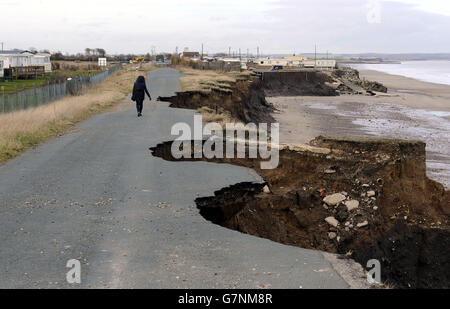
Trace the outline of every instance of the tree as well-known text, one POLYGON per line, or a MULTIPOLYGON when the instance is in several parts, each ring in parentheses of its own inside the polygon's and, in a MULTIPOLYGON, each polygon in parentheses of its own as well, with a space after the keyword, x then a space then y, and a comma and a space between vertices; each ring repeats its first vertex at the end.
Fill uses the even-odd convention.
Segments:
POLYGON ((89 56, 90 56, 90 55, 92 51, 90 48, 86 48, 85 51, 86 55, 89 56))

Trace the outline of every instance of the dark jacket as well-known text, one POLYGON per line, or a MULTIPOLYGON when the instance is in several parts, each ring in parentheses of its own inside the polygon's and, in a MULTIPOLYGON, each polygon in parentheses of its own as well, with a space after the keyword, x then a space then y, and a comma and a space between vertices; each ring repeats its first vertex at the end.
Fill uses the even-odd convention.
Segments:
POLYGON ((143 76, 139 76, 133 87, 133 92, 132 97, 133 101, 143 101, 145 98, 145 93, 147 94, 151 101, 151 97, 150 94, 147 89, 145 81, 145 79, 143 76))

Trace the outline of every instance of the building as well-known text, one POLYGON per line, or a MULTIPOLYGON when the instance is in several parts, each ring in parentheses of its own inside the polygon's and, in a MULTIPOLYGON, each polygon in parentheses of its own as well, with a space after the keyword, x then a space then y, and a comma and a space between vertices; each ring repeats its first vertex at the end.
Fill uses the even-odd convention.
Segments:
POLYGON ((317 60, 308 60, 303 62, 305 68, 328 69, 332 69, 336 68, 336 60, 330 59, 319 59, 317 60))
POLYGON ((196 59, 196 60, 200 59, 200 53, 198 52, 194 52, 184 51, 181 56, 184 60, 192 60, 196 59))
POLYGON ((35 66, 44 66, 45 72, 48 73, 52 71, 52 67, 50 59, 51 55, 52 54, 46 53, 36 53, 32 58, 32 65, 35 66))
POLYGON ((50 58, 51 55, 47 53, 36 53, 28 51, 14 50, 10 51, 0 51, 0 61, 2 61, 2 74, 4 69, 8 69, 14 67, 43 66, 46 73, 52 70, 50 58))
POLYGON ((286 56, 282 58, 287 61, 287 66, 296 67, 304 67, 304 61, 307 61, 307 57, 305 56, 297 56, 293 55, 295 56, 286 56))

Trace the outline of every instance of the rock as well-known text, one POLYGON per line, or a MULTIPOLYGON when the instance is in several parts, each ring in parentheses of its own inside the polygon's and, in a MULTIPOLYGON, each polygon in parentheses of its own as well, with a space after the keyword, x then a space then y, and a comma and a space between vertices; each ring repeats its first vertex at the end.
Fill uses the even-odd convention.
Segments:
POLYGON ((378 210, 378 207, 376 206, 374 206, 373 209, 373 210, 377 211, 375 210, 378 210))
POLYGON ((267 185, 263 188, 263 192, 269 194, 271 193, 270 189, 267 185))
POLYGON ((332 240, 336 238, 337 236, 338 235, 334 232, 330 232, 329 234, 328 232, 328 236, 330 240, 332 240))
POLYGON ((339 224, 338 220, 336 218, 332 217, 327 217, 325 220, 328 224, 334 227, 337 227, 339 224))
POLYGON ((364 184, 361 186, 366 188, 371 186, 368 184, 364 184))
POLYGON ((326 174, 332 174, 336 173, 336 171, 332 169, 327 169, 323 172, 326 174))
POLYGON ((335 193, 337 194, 330 195, 325 197, 324 200, 325 203, 330 206, 334 206, 340 203, 346 199, 346 198, 343 194, 339 193, 335 193))
POLYGON ((369 224, 367 220, 361 223, 357 224, 357 227, 360 228, 368 226, 368 224, 369 224))
POLYGON ((369 191, 368 190, 367 195, 369 198, 371 197, 374 197, 376 194, 376 192, 374 191, 369 191))
POLYGON ((359 206, 359 201, 355 200, 349 200, 351 201, 346 201, 345 204, 347 206, 347 210, 350 211, 351 211, 358 208, 359 206))
POLYGON ((346 222, 345 225, 346 227, 350 226, 351 223, 350 222, 346 222))

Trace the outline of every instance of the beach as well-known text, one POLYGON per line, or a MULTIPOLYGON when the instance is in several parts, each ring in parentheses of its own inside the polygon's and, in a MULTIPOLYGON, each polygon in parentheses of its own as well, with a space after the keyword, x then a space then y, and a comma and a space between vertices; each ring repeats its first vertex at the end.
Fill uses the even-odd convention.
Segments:
POLYGON ((389 88, 388 93, 376 96, 344 95, 336 97, 273 97, 268 99, 278 110, 275 117, 280 124, 280 143, 307 143, 314 138, 320 135, 338 137, 354 137, 399 138, 409 140, 420 140, 427 143, 427 172, 429 177, 444 184, 448 189, 450 185, 450 86, 424 82, 397 75, 393 75, 371 70, 360 71, 361 78, 380 82, 389 88))

